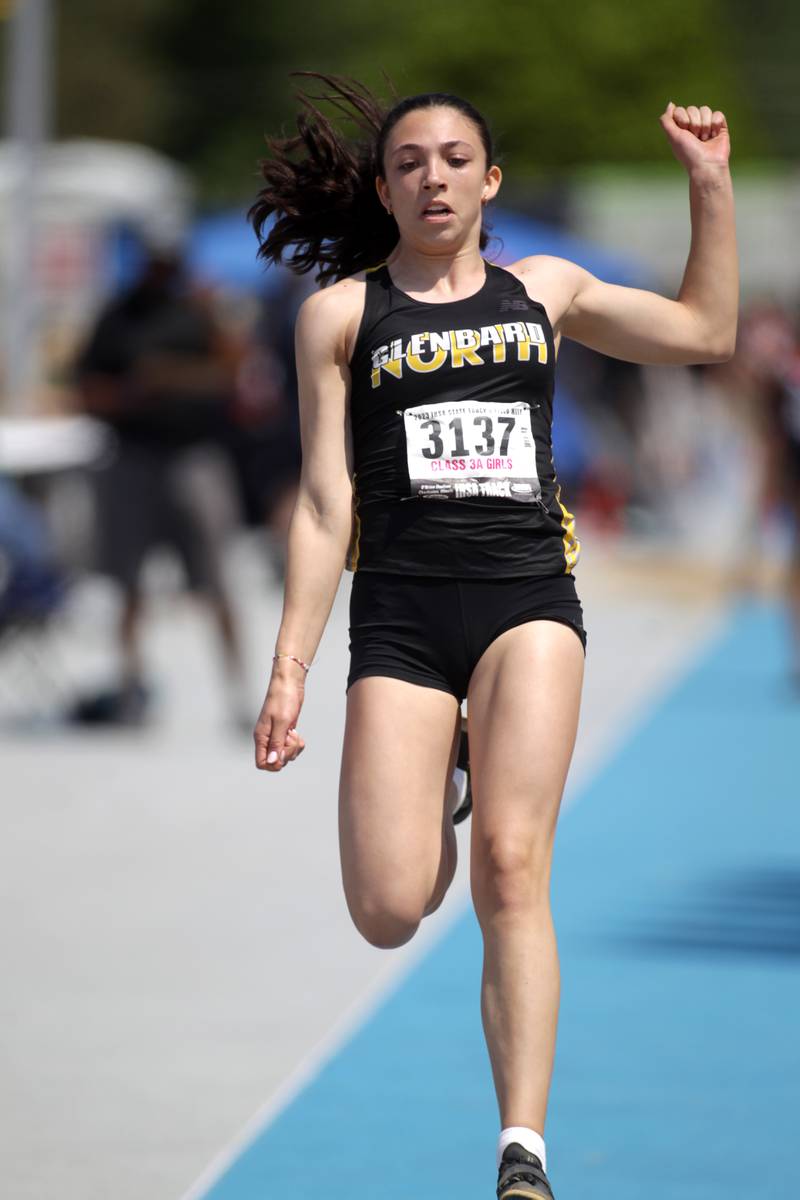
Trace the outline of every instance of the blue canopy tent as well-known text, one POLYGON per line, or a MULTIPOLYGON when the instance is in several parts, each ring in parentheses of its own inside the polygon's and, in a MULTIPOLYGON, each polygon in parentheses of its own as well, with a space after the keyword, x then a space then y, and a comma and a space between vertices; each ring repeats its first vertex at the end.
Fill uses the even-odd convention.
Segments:
POLYGON ((258 241, 245 213, 238 210, 228 210, 204 216, 195 221, 190 232, 186 254, 187 264, 192 275, 205 282, 248 291, 269 291, 278 287, 285 268, 277 268, 257 259, 258 241))

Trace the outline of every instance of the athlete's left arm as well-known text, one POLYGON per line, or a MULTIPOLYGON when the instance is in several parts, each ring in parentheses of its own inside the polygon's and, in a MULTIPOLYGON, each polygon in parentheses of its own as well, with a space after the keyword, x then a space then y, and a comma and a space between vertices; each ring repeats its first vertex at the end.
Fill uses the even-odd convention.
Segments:
POLYGON ((682 108, 669 104, 660 121, 676 157, 688 171, 690 186, 691 247, 678 297, 674 300, 649 291, 604 283, 573 263, 565 281, 567 303, 561 323, 563 334, 607 355, 638 363, 674 363, 683 364, 726 361, 735 350, 739 285, 733 195, 729 166, 730 141, 724 114, 707 106, 682 108))

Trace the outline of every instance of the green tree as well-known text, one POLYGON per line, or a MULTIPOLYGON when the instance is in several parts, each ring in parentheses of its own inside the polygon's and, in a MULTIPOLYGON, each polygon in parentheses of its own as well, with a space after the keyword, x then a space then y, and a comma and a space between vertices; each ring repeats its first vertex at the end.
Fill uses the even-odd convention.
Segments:
POLYGON ((657 121, 668 100, 685 103, 710 103, 725 110, 734 131, 737 157, 763 153, 766 146, 753 119, 727 43, 718 33, 721 26, 719 0, 697 0, 691 8, 660 0, 641 6, 598 0, 570 4, 554 0, 509 0, 497 8, 481 0, 404 0, 403 5, 381 6, 370 0, 351 0, 346 9, 320 0, 306 0, 296 22, 288 5, 256 11, 231 0, 223 18, 212 0, 176 0, 162 23, 163 47, 174 62, 181 46, 181 93, 186 101, 166 137, 171 150, 194 164, 207 185, 232 191, 244 181, 243 165, 258 155, 263 130, 274 132, 292 121, 297 105, 287 73, 292 68, 350 74, 390 99, 384 76, 388 74, 400 95, 436 89, 464 94, 488 115, 510 179, 548 176, 585 163, 658 161, 669 154, 657 121), (209 40, 209 22, 213 22, 214 40, 209 40))
POLYGON ((91 136, 139 142, 159 147, 163 144, 164 132, 172 118, 173 92, 170 74, 158 60, 153 42, 163 0, 129 0, 123 5, 113 7, 99 0, 70 0, 54 7, 54 127, 58 137, 91 136))
MULTIPOLYGON (((193 170, 208 201, 244 201, 253 194, 264 135, 292 126, 297 106, 292 69, 312 69, 355 76, 390 101, 385 72, 401 95, 430 90, 452 91, 466 96, 489 116, 508 183, 554 177, 587 163, 671 162, 657 119, 667 102, 709 103, 724 110, 730 120, 736 162, 774 152, 790 153, 791 139, 781 141, 766 122, 758 122, 756 98, 739 64, 748 51, 730 13, 745 0, 698 0, 690 7, 659 0, 638 7, 622 0, 508 0, 500 7, 478 0, 406 0, 390 7, 371 0, 351 0, 345 8, 322 0, 267 5, 245 0, 129 0, 125 6, 110 6, 95 0, 73 0, 58 7, 58 131, 61 136, 84 134, 144 141, 178 158, 193 170)), ((759 35, 774 47, 797 19, 788 0, 765 0, 781 12, 777 27, 759 35)))

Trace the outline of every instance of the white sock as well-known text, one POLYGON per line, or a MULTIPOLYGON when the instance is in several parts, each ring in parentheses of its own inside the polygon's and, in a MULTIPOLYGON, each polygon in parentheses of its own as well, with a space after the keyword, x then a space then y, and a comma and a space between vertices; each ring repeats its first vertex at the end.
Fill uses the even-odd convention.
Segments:
POLYGON ((543 1137, 535 1131, 526 1127, 507 1127, 501 1131, 498 1142, 497 1151, 497 1166, 499 1170, 503 1154, 507 1146, 515 1142, 522 1146, 528 1152, 537 1156, 541 1160, 542 1168, 546 1172, 546 1149, 543 1137))

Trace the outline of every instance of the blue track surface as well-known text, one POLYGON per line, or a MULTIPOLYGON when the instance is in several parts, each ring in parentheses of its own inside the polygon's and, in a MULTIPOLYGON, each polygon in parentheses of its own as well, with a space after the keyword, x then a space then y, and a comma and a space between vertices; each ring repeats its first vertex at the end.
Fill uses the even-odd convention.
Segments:
MULTIPOLYGON (((800 706, 783 684, 784 629, 774 606, 745 604, 681 685, 643 723, 560 823, 554 873, 554 901, 563 973, 561 1024, 547 1135, 549 1170, 558 1200, 721 1200, 756 1195, 762 1200, 784 1200, 795 1192, 793 1153, 800 1100, 800 706)), ((208 1193, 209 1200, 355 1200, 413 1200, 424 1196, 487 1200, 494 1196, 497 1116, 479 1015, 480 935, 470 911, 208 1193)))

